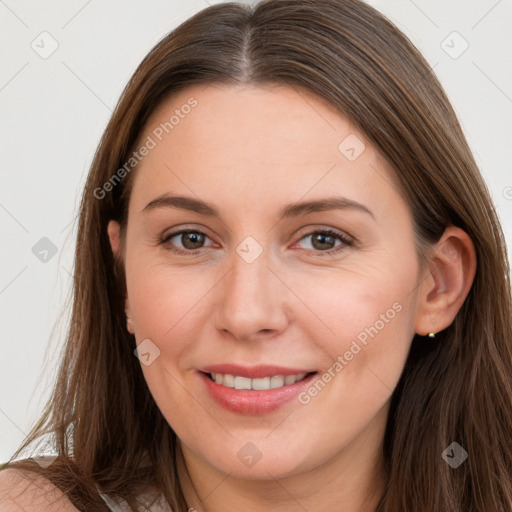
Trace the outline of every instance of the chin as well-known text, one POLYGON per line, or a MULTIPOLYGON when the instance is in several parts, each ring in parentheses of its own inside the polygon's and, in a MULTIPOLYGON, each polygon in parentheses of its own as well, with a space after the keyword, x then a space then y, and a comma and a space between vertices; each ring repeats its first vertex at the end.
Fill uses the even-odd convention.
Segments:
POLYGON ((307 453, 298 448, 292 448, 285 451, 270 446, 264 447, 262 443, 245 441, 240 449, 234 450, 230 448, 214 454, 208 454, 202 457, 208 463, 224 474, 229 474, 231 477, 250 480, 270 480, 279 479, 303 473, 326 461, 319 460, 313 453, 307 453))

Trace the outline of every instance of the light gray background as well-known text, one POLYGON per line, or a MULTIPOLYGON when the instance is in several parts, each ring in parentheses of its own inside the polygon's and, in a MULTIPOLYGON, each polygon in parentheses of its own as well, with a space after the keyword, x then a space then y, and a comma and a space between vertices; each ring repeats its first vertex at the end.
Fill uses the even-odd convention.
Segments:
MULTIPOLYGON (((0 462, 8 459, 40 412, 55 370, 68 316, 63 309, 71 282, 78 201, 97 143, 123 87, 147 52, 169 31, 194 13, 215 2, 184 0, 153 0, 142 2, 131 0, 60 0, 38 1, 0 0, 0 131, 1 158, 0 221, 1 231, 0 276, 0 462), (33 247, 45 236, 55 245, 56 254, 34 254, 33 247), (52 49, 52 44, 59 46, 47 59, 39 56, 52 49)), ((512 243, 512 69, 510 51, 512 47, 512 0, 382 0, 368 2, 383 12, 403 30, 420 49, 441 80, 456 110, 495 202, 510 248, 512 243)))

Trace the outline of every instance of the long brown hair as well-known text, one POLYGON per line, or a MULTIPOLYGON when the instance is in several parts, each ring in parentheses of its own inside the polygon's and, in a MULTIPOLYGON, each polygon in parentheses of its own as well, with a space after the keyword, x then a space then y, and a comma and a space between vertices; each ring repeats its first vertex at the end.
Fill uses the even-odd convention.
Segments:
POLYGON ((451 326, 438 334, 436 342, 428 344, 415 335, 403 374, 393 394, 384 445, 387 482, 377 512, 512 512, 512 318, 509 269, 504 239, 495 210, 452 107, 428 64, 407 38, 378 11, 357 0, 267 0, 252 6, 228 2, 204 9, 167 35, 143 60, 126 87, 99 144, 82 197, 76 250, 72 319, 54 393, 41 418, 12 460, 45 432, 52 434, 59 457, 47 470, 25 459, 9 466, 37 470, 65 492, 78 509, 106 510, 95 486, 107 494, 124 498, 134 508, 138 494, 152 487, 159 489, 176 512, 187 511, 176 471, 177 437, 155 404, 134 354, 135 340, 126 330, 124 311, 125 280, 121 263, 113 260, 106 227, 113 218, 125 228, 132 171, 100 198, 98 192, 129 159, 151 113, 171 94, 192 84, 284 84, 315 93, 337 109, 357 126, 394 167, 401 191, 411 209, 416 234, 419 260, 424 262, 425 248, 439 240, 447 225, 459 226, 471 236, 477 256, 477 270, 470 292, 451 326), (467 451, 470 457, 455 470, 440 455, 454 441, 467 451))

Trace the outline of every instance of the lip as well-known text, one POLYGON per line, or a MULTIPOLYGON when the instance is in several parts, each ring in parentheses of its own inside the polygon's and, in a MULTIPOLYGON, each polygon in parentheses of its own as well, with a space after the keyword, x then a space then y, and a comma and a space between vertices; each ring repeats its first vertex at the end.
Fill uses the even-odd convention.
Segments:
POLYGON ((272 366, 261 366, 249 368, 244 368, 234 365, 214 365, 201 370, 198 373, 211 397, 226 410, 239 414, 249 416, 255 416, 267 414, 275 411, 291 401, 304 389, 308 387, 317 374, 306 370, 285 368, 272 366), (271 375, 287 375, 303 373, 311 373, 302 380, 293 384, 267 390, 238 390, 218 384, 210 379, 207 373, 222 373, 251 378, 259 378, 271 375))

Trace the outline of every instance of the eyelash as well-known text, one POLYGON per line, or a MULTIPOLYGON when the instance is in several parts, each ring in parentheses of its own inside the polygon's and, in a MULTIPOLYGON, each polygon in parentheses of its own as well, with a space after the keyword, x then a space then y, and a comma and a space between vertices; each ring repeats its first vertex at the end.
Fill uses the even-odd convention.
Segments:
MULTIPOLYGON (((355 242, 342 233, 334 230, 326 228, 327 229, 316 229, 302 236, 299 241, 318 234, 324 234, 338 239, 343 243, 336 248, 329 250, 322 251, 318 250, 306 250, 306 252, 321 256, 335 255, 346 247, 350 247, 355 245, 355 242)), ((202 232, 203 231, 189 229, 185 229, 170 233, 164 237, 158 239, 158 245, 163 245, 173 238, 181 234, 192 233, 209 236, 202 232)), ((167 250, 180 255, 194 255, 203 248, 199 248, 194 250, 184 250, 169 246, 167 250)))

